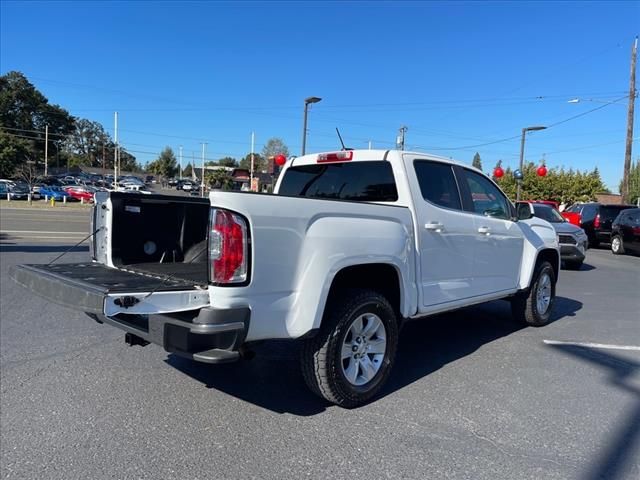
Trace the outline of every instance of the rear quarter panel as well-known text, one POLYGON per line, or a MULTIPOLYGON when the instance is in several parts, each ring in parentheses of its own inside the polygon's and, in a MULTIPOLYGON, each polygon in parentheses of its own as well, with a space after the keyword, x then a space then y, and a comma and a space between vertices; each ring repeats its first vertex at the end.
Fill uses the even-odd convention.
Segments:
POLYGON ((249 306, 252 312, 248 341, 271 338, 296 338, 319 326, 333 278, 343 267, 372 263, 385 263, 393 266, 398 273, 401 287, 401 313, 406 316, 417 308, 413 238, 413 226, 408 208, 376 204, 335 201, 232 192, 213 192, 210 197, 212 205, 234 211, 246 217, 250 226, 251 238, 250 285, 243 287, 210 287, 211 304, 218 308, 249 306))

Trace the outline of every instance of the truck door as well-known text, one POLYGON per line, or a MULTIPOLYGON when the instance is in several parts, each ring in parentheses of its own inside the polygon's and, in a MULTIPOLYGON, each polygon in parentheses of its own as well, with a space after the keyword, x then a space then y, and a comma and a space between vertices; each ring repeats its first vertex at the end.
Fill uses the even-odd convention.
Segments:
POLYGON ((511 221, 512 213, 510 202, 494 183, 484 176, 465 168, 457 168, 458 179, 465 202, 465 208, 473 212, 475 229, 473 279, 472 286, 473 296, 480 296, 516 290, 518 284, 524 241, 523 233, 515 221, 511 221))
POLYGON ((448 304, 468 298, 471 294, 474 247, 476 236, 472 214, 463 210, 461 197, 451 164, 405 154, 405 165, 414 199, 416 220, 416 231, 418 244, 419 272, 417 277, 420 281, 419 289, 419 304, 421 313, 437 310, 444 307, 448 304))

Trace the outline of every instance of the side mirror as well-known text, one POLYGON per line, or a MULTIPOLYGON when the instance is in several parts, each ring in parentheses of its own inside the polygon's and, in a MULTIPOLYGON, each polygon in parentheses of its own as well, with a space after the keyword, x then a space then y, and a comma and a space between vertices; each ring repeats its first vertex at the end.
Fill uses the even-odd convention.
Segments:
POLYGON ((524 220, 532 218, 534 215, 534 209, 532 204, 528 202, 516 202, 516 215, 518 220, 524 220))

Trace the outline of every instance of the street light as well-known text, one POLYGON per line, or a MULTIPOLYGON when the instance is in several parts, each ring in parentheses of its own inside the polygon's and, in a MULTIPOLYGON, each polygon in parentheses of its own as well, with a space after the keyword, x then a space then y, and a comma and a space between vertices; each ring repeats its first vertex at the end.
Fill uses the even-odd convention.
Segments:
MULTIPOLYGON (((526 127, 522 129, 521 147, 520 156, 520 161, 519 166, 520 172, 523 172, 524 155, 524 151, 526 132, 543 130, 547 128, 546 126, 532 126, 530 127, 526 127)), ((522 180, 517 180, 517 188, 516 199, 518 202, 521 198, 521 190, 522 180)))
POLYGON ((303 125, 302 148, 302 155, 305 155, 306 145, 307 122, 308 108, 309 104, 317 103, 323 99, 316 97, 309 97, 304 100, 304 114, 303 125))

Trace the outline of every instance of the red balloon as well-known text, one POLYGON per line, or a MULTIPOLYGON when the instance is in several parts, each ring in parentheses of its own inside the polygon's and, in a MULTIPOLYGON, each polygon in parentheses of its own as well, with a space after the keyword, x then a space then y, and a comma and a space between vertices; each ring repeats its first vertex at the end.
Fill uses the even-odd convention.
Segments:
POLYGON ((537 175, 541 177, 545 177, 547 174, 547 169, 545 165, 543 164, 544 165, 539 166, 537 170, 537 175))
POLYGON ((495 178, 500 178, 504 176, 504 170, 500 167, 496 167, 494 170, 493 174, 495 178))
POLYGON ((274 158, 275 163, 279 166, 283 166, 286 162, 287 159, 286 158, 283 154, 277 154, 274 158))

